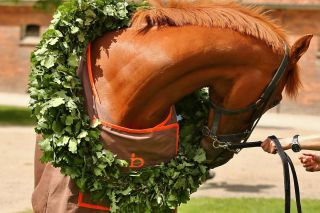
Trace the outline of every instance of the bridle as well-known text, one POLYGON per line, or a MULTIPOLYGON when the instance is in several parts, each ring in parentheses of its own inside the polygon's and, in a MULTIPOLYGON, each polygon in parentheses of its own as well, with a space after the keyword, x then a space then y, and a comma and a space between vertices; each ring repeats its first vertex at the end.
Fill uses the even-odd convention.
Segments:
MULTIPOLYGON (((203 135, 212 139, 212 144, 214 148, 219 148, 226 149, 233 152, 238 153, 241 149, 231 149, 230 146, 236 142, 240 141, 245 144, 252 133, 266 109, 270 100, 273 96, 277 87, 278 87, 280 81, 284 75, 286 69, 288 65, 290 60, 289 53, 289 49, 287 45, 285 45, 285 53, 282 60, 280 65, 274 75, 272 79, 262 94, 256 102, 244 108, 235 110, 229 110, 219 106, 214 103, 210 100, 210 104, 213 109, 215 113, 214 118, 213 125, 211 129, 207 126, 204 126, 202 130, 203 135), (235 133, 222 135, 218 135, 217 133, 219 126, 220 119, 222 115, 236 115, 242 113, 249 112, 254 110, 254 112, 250 120, 250 124, 246 130, 240 133, 235 133)), ((275 104, 276 106, 279 102, 275 104)))
MULTIPOLYGON (((285 53, 281 62, 281 63, 272 79, 258 100, 254 103, 244 108, 236 110, 229 110, 219 106, 210 101, 211 106, 215 112, 213 124, 211 131, 207 125, 202 130, 203 135, 212 139, 212 145, 215 149, 220 148, 236 153, 238 153, 242 148, 257 147, 263 143, 260 141, 246 143, 262 116, 267 109, 269 101, 274 97, 275 91, 284 75, 289 63, 289 49, 287 45, 285 45, 285 53), (236 115, 242 113, 249 112, 254 110, 254 112, 250 120, 250 125, 244 132, 231 134, 219 135, 217 133, 220 119, 222 115, 236 115), (240 141, 240 143, 231 143, 240 141)), ((300 199, 300 194, 298 181, 294 166, 289 156, 284 151, 277 137, 273 136, 268 137, 274 142, 277 148, 277 151, 282 161, 284 177, 285 199, 285 213, 290 213, 290 203, 291 199, 290 192, 290 174, 289 167, 291 170, 295 191, 297 212, 301 213, 302 211, 300 199)), ((280 101, 279 102, 274 105, 277 105, 280 101)))

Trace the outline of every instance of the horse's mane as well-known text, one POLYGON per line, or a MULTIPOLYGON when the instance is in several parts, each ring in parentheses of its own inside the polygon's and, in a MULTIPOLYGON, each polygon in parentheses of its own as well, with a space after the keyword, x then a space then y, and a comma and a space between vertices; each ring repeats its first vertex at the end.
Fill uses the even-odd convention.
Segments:
MULTIPOLYGON (((198 0, 194 1, 186 0, 170 0, 166 1, 156 0, 149 0, 153 7, 149 9, 140 10, 136 12, 132 19, 131 27, 139 28, 143 31, 155 26, 161 27, 170 26, 179 26, 192 25, 208 27, 228 28, 243 34, 248 35, 263 41, 269 46, 270 46, 275 53, 282 54, 284 53, 284 44, 288 44, 286 34, 283 29, 279 26, 259 8, 251 6, 245 6, 232 2, 215 2, 204 0, 198 0)), ((300 82, 297 67, 288 76, 286 88, 286 92, 291 96, 296 96, 300 82)))

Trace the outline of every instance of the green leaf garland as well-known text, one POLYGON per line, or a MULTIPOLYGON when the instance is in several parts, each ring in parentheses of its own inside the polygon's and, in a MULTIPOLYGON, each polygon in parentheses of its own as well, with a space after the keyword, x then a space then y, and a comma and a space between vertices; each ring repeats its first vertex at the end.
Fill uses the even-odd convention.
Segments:
POLYGON ((190 194, 196 191, 201 183, 205 181, 208 169, 204 150, 200 148, 199 143, 201 139, 201 128, 206 122, 208 114, 207 91, 201 90, 186 97, 176 104, 177 113, 181 116, 180 125, 180 141, 179 152, 176 158, 167 163, 152 167, 145 168, 140 171, 127 174, 121 173, 121 168, 129 165, 126 161, 117 159, 113 153, 104 149, 100 141, 100 132, 97 127, 99 123, 91 125, 89 118, 84 111, 84 102, 82 84, 76 73, 80 58, 85 55, 85 49, 89 42, 109 31, 115 30, 129 26, 131 17, 137 9, 149 8, 145 2, 138 3, 114 0, 70 0, 60 6, 54 16, 49 28, 44 34, 40 43, 31 56, 31 72, 29 82, 29 93, 32 100, 30 104, 33 114, 37 120, 36 132, 44 137, 39 143, 40 147, 43 152, 42 161, 49 162, 56 167, 60 167, 62 173, 71 177, 82 192, 90 193, 92 200, 108 200, 113 212, 167 212, 186 202, 190 199, 190 194))

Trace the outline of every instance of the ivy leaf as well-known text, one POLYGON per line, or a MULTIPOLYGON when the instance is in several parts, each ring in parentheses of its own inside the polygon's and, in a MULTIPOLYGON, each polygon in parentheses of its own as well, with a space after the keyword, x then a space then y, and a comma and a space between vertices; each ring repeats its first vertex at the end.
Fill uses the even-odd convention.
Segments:
POLYGON ((50 108, 51 107, 57 107, 65 103, 64 99, 60 97, 56 97, 58 98, 54 98, 50 100, 48 104, 50 108))
POLYGON ((82 42, 86 41, 85 40, 85 37, 83 33, 81 31, 77 36, 79 41, 82 42))
POLYGON ((74 34, 78 32, 79 32, 79 28, 75 26, 71 26, 71 33, 74 34))
POLYGON ((69 115, 70 116, 67 116, 65 123, 66 125, 70 126, 73 122, 73 117, 69 115))
POLYGON ((54 31, 57 36, 59 37, 63 37, 63 35, 61 31, 57 30, 54 31))
POLYGON ((74 154, 77 153, 77 140, 73 138, 72 137, 69 141, 68 148, 69 151, 74 154))
POLYGON ((82 139, 80 138, 85 138, 88 134, 88 132, 83 130, 77 137, 77 138, 82 139))
POLYGON ((63 146, 67 145, 70 139, 71 138, 67 136, 63 136, 63 137, 58 139, 56 144, 58 145, 56 146, 63 146))
POLYGON ((42 151, 47 152, 49 152, 53 150, 51 146, 49 138, 46 138, 42 140, 38 143, 42 151))
POLYGON ((196 154, 194 158, 193 158, 196 162, 201 163, 206 161, 206 155, 204 151, 200 149, 198 149, 196 154))
POLYGON ((59 41, 59 38, 55 37, 57 38, 51 39, 49 40, 49 44, 53 46, 54 45, 59 41))
POLYGON ((79 63, 78 58, 76 55, 71 55, 68 59, 68 65, 70 66, 77 67, 79 63))
POLYGON ((43 63, 42 65, 49 69, 50 68, 54 66, 56 59, 53 55, 51 55, 49 56, 41 62, 43 63))
POLYGON ((77 107, 73 100, 69 100, 66 105, 68 108, 72 110, 73 109, 77 109, 77 107))
POLYGON ((133 190, 132 189, 130 186, 125 190, 121 191, 121 194, 126 195, 131 194, 129 193, 133 190))
POLYGON ((99 168, 94 168, 94 174, 97 176, 102 176, 102 170, 99 168))
POLYGON ((57 24, 60 19, 61 15, 61 12, 59 11, 57 11, 57 13, 53 15, 53 20, 50 22, 53 24, 57 24))
POLYGON ((61 133, 63 131, 63 127, 65 127, 58 121, 54 121, 52 125, 52 127, 53 131, 57 133, 61 133))
POLYGON ((101 124, 101 121, 99 119, 95 119, 93 123, 91 125, 92 128, 95 128, 101 124))

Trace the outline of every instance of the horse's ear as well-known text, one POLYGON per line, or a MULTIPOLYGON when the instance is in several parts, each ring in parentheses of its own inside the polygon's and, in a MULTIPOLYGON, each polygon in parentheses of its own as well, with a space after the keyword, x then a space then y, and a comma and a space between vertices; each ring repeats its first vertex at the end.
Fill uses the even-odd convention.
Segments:
POLYGON ((307 35, 306 35, 297 40, 293 45, 290 52, 291 63, 294 64, 296 64, 304 53, 308 50, 310 44, 311 38, 312 40, 313 35, 309 34, 307 35))

